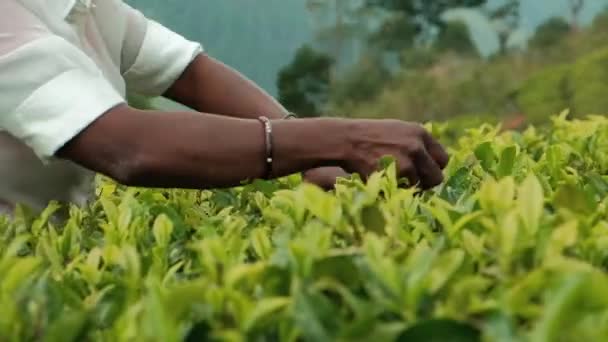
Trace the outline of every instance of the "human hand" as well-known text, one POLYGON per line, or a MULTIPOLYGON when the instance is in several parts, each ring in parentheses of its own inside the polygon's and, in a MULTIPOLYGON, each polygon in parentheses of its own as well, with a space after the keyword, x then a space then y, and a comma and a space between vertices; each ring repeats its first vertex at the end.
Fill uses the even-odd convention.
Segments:
POLYGON ((380 159, 385 156, 391 156, 396 159, 398 176, 407 178, 412 185, 416 185, 424 190, 432 188, 440 184, 444 179, 442 171, 448 163, 449 157, 445 150, 421 125, 397 120, 356 120, 350 128, 350 148, 346 155, 343 165, 344 170, 360 174, 365 179, 378 169, 380 159))
POLYGON ((309 170, 303 173, 304 182, 305 181, 309 183, 314 184, 326 190, 332 190, 334 187, 338 178, 348 177, 350 175, 340 167, 322 167, 309 170))

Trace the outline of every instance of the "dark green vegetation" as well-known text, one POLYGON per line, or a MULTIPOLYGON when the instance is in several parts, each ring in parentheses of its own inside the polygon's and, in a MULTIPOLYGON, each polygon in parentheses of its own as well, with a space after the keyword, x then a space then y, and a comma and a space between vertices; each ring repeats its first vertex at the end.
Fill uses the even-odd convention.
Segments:
MULTIPOLYGON (((606 78, 608 62, 608 12, 598 14, 590 24, 583 27, 561 18, 552 18, 539 27, 528 40, 525 48, 516 46, 519 13, 516 7, 505 6, 489 11, 477 11, 489 18, 501 18, 505 29, 498 35, 502 47, 489 57, 481 56, 467 27, 459 21, 436 24, 438 32, 424 44, 419 42, 428 36, 422 28, 405 28, 406 22, 414 26, 402 10, 394 10, 378 29, 365 34, 355 31, 366 38, 367 49, 355 64, 336 73, 324 87, 328 90, 327 101, 318 101, 316 112, 359 117, 391 117, 417 121, 453 119, 457 117, 480 117, 495 121, 524 120, 531 123, 541 123, 568 107, 574 117, 591 113, 604 113, 606 106, 606 78), (398 32, 394 34, 385 25, 398 32), (394 39, 399 40, 401 45, 394 43, 394 39)), ((297 65, 291 64, 285 68, 296 75, 297 65)), ((436 14, 423 22, 437 22, 436 14)), ((299 112, 300 108, 293 106, 292 110, 299 112)), ((303 72, 304 77, 315 78, 303 72)), ((518 3, 510 0, 506 5, 518 3)), ((327 51, 328 55, 334 55, 332 51, 327 51)))
POLYGON ((322 114, 316 104, 328 101, 327 96, 329 92, 331 67, 334 62, 329 56, 318 52, 306 44, 298 50, 290 68, 286 68, 280 71, 278 78, 279 99, 282 105, 288 108, 297 108, 300 117, 308 117, 321 116, 322 114))
POLYGON ((335 192, 326 193, 313 186, 301 184, 297 175, 274 182, 258 182, 231 190, 205 191, 126 189, 104 179, 99 180, 99 200, 87 208, 71 208, 69 220, 63 223, 48 219, 58 206, 52 205, 39 216, 19 209, 13 222, 0 218, 0 341, 316 341, 605 341, 608 335, 608 120, 602 116, 574 122, 555 117, 551 128, 501 133, 497 127, 486 124, 453 138, 450 124, 428 125, 435 134, 453 141, 446 182, 434 191, 417 195, 415 190, 399 188, 389 159, 382 170, 364 183, 355 178, 341 181, 335 192))
MULTIPOLYGON (((478 5, 484 1, 463 0, 435 2, 422 2, 422 7, 408 8, 409 1, 389 1, 373 1, 353 0, 347 3, 333 0, 270 0, 261 5, 257 2, 224 0, 170 2, 166 0, 127 0, 147 14, 192 39, 201 41, 210 53, 242 71, 281 99, 286 106, 304 116, 326 114, 343 116, 392 117, 411 120, 451 120, 458 116, 487 118, 493 121, 502 121, 521 116, 534 123, 546 121, 547 117, 569 107, 575 115, 605 111, 603 91, 604 58, 601 50, 608 45, 608 18, 604 13, 596 16, 594 22, 579 28, 562 18, 552 18, 538 28, 525 51, 513 50, 503 51, 490 58, 481 58, 464 25, 458 22, 444 23, 438 20, 438 12, 458 6, 478 5), (296 54, 305 42, 314 48, 316 53, 296 54), (422 13, 422 21, 412 20, 412 13, 422 13), (436 35, 428 34, 429 26, 439 30, 436 35), (335 62, 327 66, 326 57, 335 62), (422 47, 419 40, 430 42, 422 47)), ((500 3, 510 4, 518 1, 493 2, 494 6, 483 12, 486 16, 504 19, 507 29, 515 29, 519 16, 538 17, 539 13, 531 12, 528 0, 521 1, 522 13, 515 12, 512 7, 496 7, 500 3)), ((542 8, 553 13, 568 13, 556 11, 556 4, 547 2, 542 8)), ((598 1, 582 1, 587 8, 598 8, 598 1)))

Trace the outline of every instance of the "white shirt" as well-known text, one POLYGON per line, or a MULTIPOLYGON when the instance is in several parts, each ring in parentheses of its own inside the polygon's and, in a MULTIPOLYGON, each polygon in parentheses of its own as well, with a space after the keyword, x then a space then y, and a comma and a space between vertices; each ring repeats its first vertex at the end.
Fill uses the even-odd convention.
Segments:
POLYGON ((36 209, 44 208, 50 200, 67 201, 82 205, 93 193, 94 173, 70 162, 52 157, 57 150, 106 111, 126 100, 127 93, 131 92, 152 97, 162 95, 179 76, 203 47, 198 43, 192 42, 149 19, 120 0, 0 0, 0 199, 14 204, 22 203, 36 209))

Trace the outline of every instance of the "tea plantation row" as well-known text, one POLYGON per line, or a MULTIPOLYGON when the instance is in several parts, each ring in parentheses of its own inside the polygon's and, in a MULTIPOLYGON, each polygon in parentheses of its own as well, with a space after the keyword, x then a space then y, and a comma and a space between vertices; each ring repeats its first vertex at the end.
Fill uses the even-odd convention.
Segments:
MULTIPOLYGON (((258 182, 236 189, 212 191, 158 190, 125 188, 100 178, 98 200, 87 208, 72 207, 67 222, 53 219, 57 204, 35 216, 18 207, 14 219, 0 218, 0 341, 520 341, 608 341, 608 118, 599 116, 573 122, 561 115, 547 128, 530 128, 521 133, 501 132, 497 127, 483 126, 463 132, 451 148, 445 183, 428 194, 399 187, 391 164, 364 183, 355 178, 341 181, 335 191, 327 193, 301 182, 297 175, 274 182, 258 182)), ((428 126, 438 136, 446 135, 450 126, 428 126)))

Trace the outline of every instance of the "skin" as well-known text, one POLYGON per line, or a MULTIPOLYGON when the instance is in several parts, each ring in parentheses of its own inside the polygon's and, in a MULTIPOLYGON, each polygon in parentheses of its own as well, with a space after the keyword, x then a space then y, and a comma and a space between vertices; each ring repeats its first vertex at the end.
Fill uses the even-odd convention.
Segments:
POLYGON ((263 115, 272 118, 274 157, 271 179, 303 171, 307 180, 326 188, 332 187, 337 177, 356 172, 364 178, 376 170, 380 158, 389 154, 397 159, 399 176, 408 178, 411 184, 417 184, 423 189, 434 187, 443 181, 442 170, 448 162, 447 152, 420 125, 396 120, 359 120, 323 118, 288 120, 280 119, 288 112, 269 95, 236 71, 205 55, 199 55, 166 93, 167 97, 192 108, 198 112, 176 112, 144 111, 132 108, 125 104, 112 108, 58 151, 57 156, 74 162, 99 173, 106 175, 125 185, 143 187, 205 189, 237 186, 245 181, 264 177, 266 171, 264 130, 257 117, 263 115))
MULTIPOLYGON (((200 54, 167 92, 164 96, 198 111, 240 118, 256 119, 262 113, 270 119, 280 119, 289 113, 281 104, 254 83, 232 68, 217 60, 209 57, 205 54, 200 54), (240 100, 234 101, 235 95, 240 100)), ((331 189, 335 183, 338 177, 344 177, 349 175, 340 167, 324 167, 305 171, 303 175, 305 180, 327 189, 331 189)))
POLYGON ((12 204, 7 202, 0 199, 0 215, 9 213, 10 212, 13 210, 13 206, 12 204))

